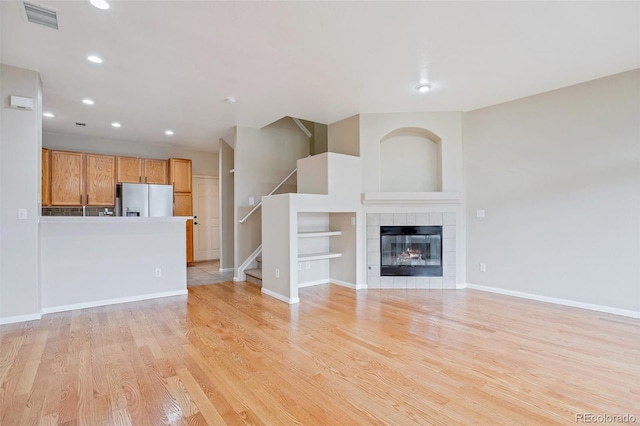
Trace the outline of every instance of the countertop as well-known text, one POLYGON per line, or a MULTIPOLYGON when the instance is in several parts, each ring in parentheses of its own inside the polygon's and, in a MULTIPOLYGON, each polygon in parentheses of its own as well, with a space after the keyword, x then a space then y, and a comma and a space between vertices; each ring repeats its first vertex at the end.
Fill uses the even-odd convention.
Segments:
POLYGON ((39 218, 39 223, 117 223, 147 223, 170 222, 184 222, 187 220, 194 218, 191 216, 180 216, 158 217, 137 217, 115 216, 43 216, 39 218))

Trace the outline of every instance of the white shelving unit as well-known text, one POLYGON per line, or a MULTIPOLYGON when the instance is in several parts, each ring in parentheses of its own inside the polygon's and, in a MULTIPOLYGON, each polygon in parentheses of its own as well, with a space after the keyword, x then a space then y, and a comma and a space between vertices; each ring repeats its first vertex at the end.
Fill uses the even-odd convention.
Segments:
POLYGON ((336 258, 342 257, 342 253, 330 252, 326 252, 322 253, 318 253, 298 254, 298 262, 306 261, 319 260, 327 259, 336 258))
POLYGON ((323 232, 306 232, 298 233, 298 238, 306 238, 323 237, 327 237, 343 235, 341 231, 325 231, 323 232))

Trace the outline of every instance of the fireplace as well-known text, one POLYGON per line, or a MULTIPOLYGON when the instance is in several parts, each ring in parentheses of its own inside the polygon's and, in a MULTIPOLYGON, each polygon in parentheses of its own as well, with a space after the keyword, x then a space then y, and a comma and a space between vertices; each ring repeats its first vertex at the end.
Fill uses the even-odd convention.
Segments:
POLYGON ((380 226, 380 276, 430 276, 443 277, 442 254, 442 226, 380 226))

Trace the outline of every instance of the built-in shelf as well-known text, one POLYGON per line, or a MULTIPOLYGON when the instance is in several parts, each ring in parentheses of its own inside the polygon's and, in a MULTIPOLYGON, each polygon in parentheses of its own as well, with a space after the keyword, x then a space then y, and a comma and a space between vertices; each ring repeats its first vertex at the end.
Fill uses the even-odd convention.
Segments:
POLYGON ((298 261, 304 261, 321 260, 326 259, 337 258, 342 257, 342 253, 328 252, 324 252, 326 253, 316 253, 302 254, 298 254, 298 261))
POLYGON ((343 235, 341 231, 324 231, 322 232, 308 232, 298 233, 298 238, 304 238, 323 237, 327 237, 343 235))

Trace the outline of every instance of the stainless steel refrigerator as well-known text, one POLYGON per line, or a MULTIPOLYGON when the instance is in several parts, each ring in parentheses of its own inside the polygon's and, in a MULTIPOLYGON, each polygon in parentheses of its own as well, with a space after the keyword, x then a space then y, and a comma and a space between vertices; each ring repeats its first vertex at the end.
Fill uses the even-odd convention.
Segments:
POLYGON ((157 217, 173 216, 173 185, 168 185, 121 183, 120 194, 121 206, 120 211, 122 216, 157 217))

